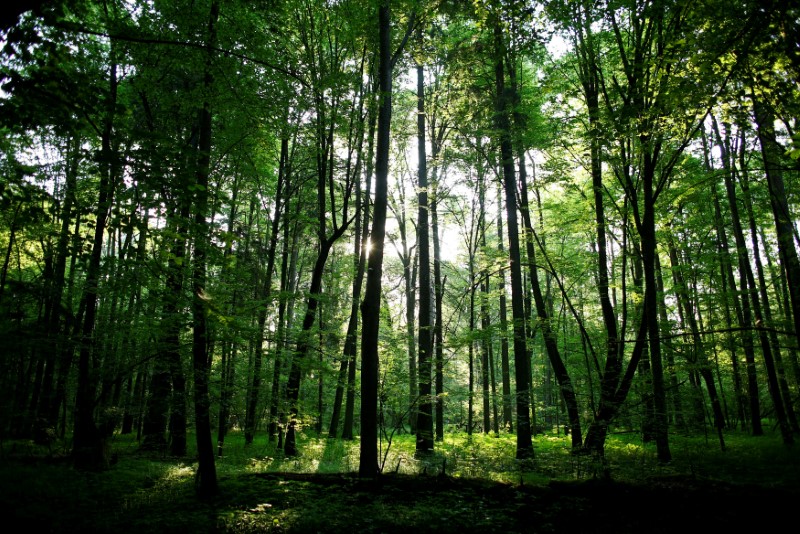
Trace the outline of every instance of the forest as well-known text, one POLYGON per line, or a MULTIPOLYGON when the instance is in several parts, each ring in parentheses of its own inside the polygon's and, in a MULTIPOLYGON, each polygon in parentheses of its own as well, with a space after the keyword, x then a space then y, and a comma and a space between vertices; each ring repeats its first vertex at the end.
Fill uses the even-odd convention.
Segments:
MULTIPOLYGON (((800 488, 800 459, 793 445, 800 432, 800 232, 800 7, 787 0, 83 0, 51 0, 4 7, 0 31, 0 469, 4 504, 33 521, 45 506, 13 495, 50 495, 32 480, 53 480, 81 503, 63 504, 75 519, 116 495, 117 515, 91 519, 99 532, 136 520, 162 496, 161 507, 201 506, 286 483, 303 507, 296 518, 254 501, 211 522, 230 531, 392 531, 393 524, 441 533, 415 508, 369 523, 340 511, 313 487, 332 486, 379 519, 375 495, 411 501, 438 489, 474 506, 448 526, 466 532, 485 519, 473 507, 502 510, 498 531, 526 531, 522 517, 537 485, 594 483, 607 498, 571 518, 613 517, 614 501, 648 500, 611 484, 635 478, 664 493, 700 478, 800 488), (260 525, 242 518, 242 507, 268 521, 260 525), (126 482, 141 493, 121 499, 126 482)), ((727 506, 759 506, 728 488, 727 506)), ((457 504, 433 499, 424 504, 439 515, 457 504)), ((559 531, 553 518, 539 516, 538 531, 559 531)), ((681 486, 686 500, 704 499, 696 487, 681 486)), ((68 524, 42 521, 45 529, 68 530, 68 524)), ((713 524, 738 526, 737 515, 713 524)))

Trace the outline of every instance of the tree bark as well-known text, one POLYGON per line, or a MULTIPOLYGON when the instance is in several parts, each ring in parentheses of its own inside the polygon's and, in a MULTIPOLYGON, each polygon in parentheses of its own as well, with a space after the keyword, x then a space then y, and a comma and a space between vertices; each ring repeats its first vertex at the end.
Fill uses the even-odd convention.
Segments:
POLYGON ((361 431, 359 477, 373 479, 379 475, 377 449, 378 427, 378 412, 379 366, 378 343, 382 271, 387 207, 387 188, 389 164, 390 127, 392 108, 392 71, 390 49, 391 43, 390 0, 382 0, 378 8, 379 52, 378 69, 379 94, 380 98, 377 131, 375 193, 372 229, 370 235, 371 248, 367 268, 367 279, 364 299, 361 304, 362 325, 361 351, 362 355, 361 390, 361 431))
POLYGON ((504 62, 505 48, 503 44, 502 30, 499 20, 494 23, 496 123, 499 135, 504 187, 507 210, 507 225, 511 282, 513 328, 514 336, 514 354, 516 385, 517 431, 516 442, 518 459, 527 459, 533 456, 530 413, 530 365, 526 343, 524 301, 522 282, 521 261, 516 195, 516 179, 515 174, 508 97, 505 86, 504 62))
MULTIPOLYGON (((200 123, 196 178, 196 195, 194 201, 194 252, 192 278, 193 297, 192 302, 192 313, 193 333, 192 342, 196 443, 198 458, 198 469, 196 477, 196 491, 201 498, 209 498, 217 494, 218 490, 214 453, 211 434, 209 382, 211 360, 208 349, 208 297, 205 292, 207 249, 210 245, 206 218, 208 209, 208 191, 212 142, 212 116, 211 105, 207 96, 200 111, 200 123)), ((216 28, 219 15, 219 0, 212 0, 209 17, 203 87, 209 94, 213 85, 212 65, 216 40, 216 28)))
POLYGON ((776 138, 774 127, 774 118, 772 112, 753 92, 750 96, 754 106, 756 125, 762 153, 770 196, 770 201, 775 224, 780 258, 789 291, 794 327, 798 345, 800 346, 800 262, 794 242, 793 218, 789 208, 784 182, 780 156, 782 149, 776 138))
POLYGON ((112 138, 118 85, 115 51, 112 45, 110 70, 108 99, 101 142, 101 171, 94 235, 82 300, 83 318, 79 356, 72 456, 76 467, 88 469, 103 469, 107 467, 109 459, 105 444, 106 436, 102 435, 95 422, 94 413, 96 405, 96 377, 93 376, 91 359, 95 345, 95 325, 97 308, 101 258, 104 236, 119 170, 112 138))
POLYGON ((420 398, 417 423, 416 455, 428 455, 434 450, 433 404, 431 396, 432 358, 431 292, 429 218, 427 160, 425 126, 424 67, 419 63, 416 67, 417 75, 417 122, 418 160, 418 201, 417 244, 419 256, 419 313, 418 324, 419 392, 420 398))

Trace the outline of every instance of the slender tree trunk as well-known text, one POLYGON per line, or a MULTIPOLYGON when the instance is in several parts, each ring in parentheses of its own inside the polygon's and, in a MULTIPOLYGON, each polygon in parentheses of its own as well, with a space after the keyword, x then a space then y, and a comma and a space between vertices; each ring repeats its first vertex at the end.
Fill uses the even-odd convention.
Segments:
POLYGON ((435 406, 435 441, 443 441, 444 431, 444 380, 443 376, 444 368, 443 323, 443 309, 444 281, 442 277, 441 268, 440 242, 438 220, 438 180, 434 184, 434 196, 431 202, 431 229, 433 234, 434 262, 435 313, 434 328, 434 341, 435 345, 434 364, 436 405, 435 406))
POLYGON ((287 338, 293 314, 293 305, 294 299, 290 299, 289 294, 294 292, 297 266, 299 235, 296 224, 293 231, 290 244, 290 225, 287 220, 284 224, 284 233, 282 249, 280 294, 278 314, 277 340, 275 344, 273 363, 273 371, 269 412, 268 439, 271 443, 278 437, 278 449, 283 449, 282 408, 283 396, 280 381, 283 369, 288 340, 287 338))
MULTIPOLYGON (((355 307, 361 299, 361 284, 363 284, 367 260, 367 245, 369 241, 370 201, 372 186, 372 177, 374 169, 374 163, 375 135, 379 111, 374 107, 379 100, 374 97, 379 92, 377 83, 373 82, 373 90, 370 97, 369 113, 368 144, 366 163, 366 187, 363 204, 363 217, 358 272, 360 283, 357 296, 354 291, 353 300, 354 308, 352 312, 357 314, 359 310, 355 307)), ((354 330, 351 348, 352 354, 351 364, 348 369, 347 392, 345 403, 345 414, 342 435, 343 439, 352 440, 355 415, 356 379, 356 361, 357 341, 356 334, 354 330)))
MULTIPOLYGON (((357 159, 352 175, 355 185, 355 202, 356 210, 355 214, 353 268, 354 273, 350 314, 340 366, 328 434, 329 438, 337 437, 342 406, 348 386, 348 379, 351 367, 355 371, 357 349, 358 307, 361 297, 361 292, 366 264, 366 249, 365 244, 367 237, 366 229, 368 225, 366 221, 367 209, 367 204, 364 200, 362 192, 361 166, 364 135, 363 120, 363 106, 366 98, 371 98, 371 94, 365 95, 363 83, 360 92, 358 115, 356 119, 359 123, 356 129, 357 140, 357 159)), ((374 130, 374 113, 370 113, 370 136, 374 130)), ((362 74, 364 71, 365 55, 362 64, 362 74)), ((368 198, 369 192, 369 186, 366 193, 368 198)), ((368 165, 371 174, 371 165, 368 165)))
MULTIPOLYGON (((194 206, 194 257, 192 277, 192 287, 193 291, 192 308, 193 335, 192 342, 196 443, 198 459, 198 469, 196 477, 196 487, 199 497, 208 498, 218 493, 217 478, 211 432, 209 384, 210 362, 208 347, 208 314, 205 290, 206 286, 206 265, 209 242, 208 228, 206 219, 208 210, 208 192, 212 138, 212 115, 210 102, 205 100, 200 113, 200 125, 194 206)), ((212 65, 216 40, 216 27, 219 16, 219 0, 212 0, 208 26, 207 47, 204 77, 204 89, 210 93, 213 84, 212 65)))
POLYGON ((118 165, 112 139, 118 84, 115 51, 112 46, 108 98, 102 138, 100 187, 92 247, 82 299, 83 321, 78 366, 75 418, 74 423, 72 456, 76 467, 92 469, 105 468, 108 464, 108 453, 105 446, 105 438, 97 427, 94 416, 96 404, 96 380, 92 372, 92 355, 95 345, 95 325, 98 302, 98 290, 103 240, 117 179, 118 165))
MULTIPOLYGON (((668 346, 665 352, 667 378, 669 382, 668 393, 668 400, 671 405, 672 411, 671 423, 672 421, 677 428, 685 430, 686 426, 682 401, 679 389, 679 383, 676 371, 674 349, 668 346)), ((660 260, 656 255, 656 268, 657 286, 659 298, 659 324, 662 337, 666 338, 670 333, 666 302, 662 268, 660 260)))
POLYGON ((320 249, 313 270, 302 328, 296 350, 292 359, 287 385, 287 393, 286 398, 289 404, 289 420, 284 445, 284 452, 288 457, 297 455, 296 434, 297 418, 299 414, 299 395, 302 376, 308 364, 307 360, 312 343, 311 334, 321 296, 324 268, 333 245, 348 227, 344 222, 343 225, 334 231, 333 235, 320 243, 320 249))
POLYGON ((331 124, 324 141, 318 133, 324 130, 324 126, 318 127, 317 168, 317 192, 318 254, 312 272, 305 313, 295 352, 292 359, 286 389, 286 398, 289 408, 289 418, 284 445, 284 452, 288 457, 297 455, 296 436, 297 418, 299 414, 299 401, 301 380, 309 365, 308 359, 312 344, 312 330, 321 299, 324 270, 333 245, 344 234, 350 223, 347 216, 348 196, 343 200, 341 224, 337 225, 335 209, 331 200, 331 212, 327 211, 326 192, 328 186, 333 200, 333 166, 331 161, 329 166, 329 157, 333 158, 333 124, 331 124), (327 237, 328 218, 331 219, 333 230, 327 237))
MULTIPOLYGON (((742 190, 745 209, 748 218, 754 262, 756 266, 757 282, 760 298, 763 305, 763 312, 765 324, 769 329, 768 335, 772 353, 774 357, 776 377, 781 398, 783 400, 787 421, 793 433, 800 432, 800 427, 795 413, 790 390, 786 380, 781 351, 777 333, 774 328, 774 323, 767 289, 760 245, 758 239, 758 232, 753 210, 749 187, 749 180, 744 153, 743 138, 740 151, 739 180, 742 190)), ((762 331, 761 336, 766 335, 762 331)))
POLYGON ((654 427, 658 458, 661 463, 668 463, 672 458, 669 446, 667 405, 659 331, 657 301, 657 288, 655 274, 656 237, 655 230, 655 195, 654 191, 655 161, 651 155, 649 142, 644 142, 645 150, 642 178, 644 199, 644 211, 639 228, 641 242, 645 289, 645 317, 649 342, 649 354, 652 373, 654 410, 654 427))
POLYGON ((389 162, 390 125, 392 109, 392 86, 390 0, 382 0, 378 8, 379 50, 378 75, 380 97, 377 131, 375 193, 372 230, 370 236, 371 249, 368 260, 367 280, 364 299, 361 305, 362 323, 361 426, 359 477, 371 479, 378 476, 378 456, 377 452, 379 367, 378 343, 382 270, 387 206, 387 189, 389 162))
MULTIPOLYGON (((51 289, 51 309, 47 324, 48 348, 49 358, 43 381, 43 394, 38 412, 48 427, 56 428, 58 407, 54 405, 57 399, 55 386, 57 358, 64 341, 58 338, 61 328, 61 315, 70 233, 70 226, 73 216, 79 159, 80 137, 71 135, 66 142, 66 165, 63 203, 60 215, 61 227, 56 248, 56 257, 53 269, 53 285, 51 289)), ((9 246, 4 263, 2 277, 0 281, 0 302, 2 298, 2 293, 16 225, 17 212, 16 210, 11 223, 9 238, 9 246)))
MULTIPOLYGON (((720 277, 724 304, 723 309, 726 327, 731 330, 734 325, 730 309, 732 305, 739 324, 743 326, 743 316, 742 307, 738 298, 730 255, 728 239, 718 194, 716 182, 711 188, 711 194, 714 207, 714 218, 720 267, 720 277)), ((748 410, 747 397, 743 388, 736 340, 732 334, 727 334, 726 339, 726 345, 730 355, 738 417, 744 429, 748 422, 747 414, 748 410)), ((742 331, 742 349, 745 353, 746 362, 754 361, 752 335, 751 331, 742 331)), ((707 170, 712 171, 708 156, 709 151, 707 146, 706 135, 703 135, 705 164, 707 170)), ((758 427, 754 426, 754 435, 756 427, 760 430, 760 417, 753 418, 753 423, 758 422, 758 427)), ((752 389, 754 385, 757 392, 757 384, 750 384, 752 389)), ((759 399, 754 397, 757 405, 759 399)))
MULTIPOLYGON (((513 415, 510 373, 506 293, 506 270, 501 268, 498 274, 499 308, 499 320, 501 351, 501 364, 503 411, 503 424, 506 431, 513 432, 513 415)), ((501 257, 505 256, 504 249, 504 240, 502 216, 502 187, 498 185, 498 216, 497 220, 498 240, 498 251, 501 257)))
MULTIPOLYGON (((727 145, 724 141, 715 119, 712 124, 726 166, 724 176, 735 240, 738 251, 743 303, 747 301, 751 305, 757 327, 762 325, 764 320, 760 301, 754 277, 748 256, 747 249, 741 222, 733 177, 734 171, 731 164, 731 155, 727 145)), ((793 439, 780 393, 774 359, 766 332, 760 328, 759 338, 767 374, 768 390, 770 394, 784 442, 788 444, 792 443, 793 439)), ((755 361, 751 373, 755 374, 755 361)), ((749 311, 749 307, 742 306, 745 310, 749 311)), ((757 412, 753 417, 761 417, 757 412)))
MULTIPOLYGON (((558 348, 556 336, 551 324, 551 317, 545 297, 542 293, 538 273, 535 250, 533 242, 536 238, 528 207, 526 172, 522 163, 520 169, 521 211, 527 235, 526 239, 531 287, 537 318, 537 325, 542 333, 548 357, 548 361, 554 373, 559 386, 561 397, 567 408, 573 450, 578 451, 582 446, 582 432, 577 400, 571 377, 558 348)), ((542 252, 545 252, 543 243, 539 242, 542 252)))
POLYGON ((469 319, 468 364, 468 395, 467 418, 466 429, 468 436, 472 436, 474 424, 475 373, 475 338, 476 327, 475 314, 475 304, 476 282, 474 250, 470 250, 469 273, 469 319))
POLYGON ((711 366, 706 355, 702 342, 695 312, 695 304, 690 297, 689 290, 682 272, 682 266, 677 248, 671 240, 668 245, 676 296, 679 305, 683 310, 683 315, 687 322, 691 333, 693 342, 692 349, 692 355, 690 363, 699 373, 705 383, 712 409, 714 423, 721 449, 725 451, 725 443, 723 433, 725 426, 725 421, 719 397, 711 370, 711 366))
POLYGON ((507 210, 507 218, 511 282, 515 372, 516 380, 517 436, 516 442, 518 459, 532 458, 533 454, 530 413, 530 366, 526 343, 524 301, 522 282, 521 261, 516 195, 516 180, 514 167, 511 128, 508 108, 510 103, 506 92, 504 76, 504 49, 502 31, 499 20, 494 25, 496 121, 499 134, 504 187, 507 210))
POLYGON ((766 105, 754 93, 750 96, 754 106, 757 130, 762 152, 769 190, 773 216, 775 223, 780 257, 789 290, 795 333, 800 346, 800 262, 794 242, 794 220, 789 209, 785 188, 780 155, 783 150, 776 138, 774 127, 774 116, 766 105))
POLYGON ((417 129, 418 151, 418 201, 417 244, 419 255, 419 343, 418 347, 419 369, 419 393, 420 397, 417 426, 416 455, 429 455, 434 448, 433 408, 431 380, 432 374, 432 353, 431 296, 429 216, 427 161, 425 127, 424 67, 418 63, 417 68, 417 114, 418 120, 417 129))
POLYGON ((270 306, 273 273, 282 213, 285 208, 284 195, 288 171, 288 161, 289 139, 285 135, 281 140, 281 146, 279 160, 278 179, 276 187, 274 212, 271 223, 269 244, 266 254, 267 264, 259 294, 260 304, 258 314, 256 338, 253 362, 253 371, 247 396, 244 431, 245 429, 245 444, 248 445, 252 443, 257 425, 257 414, 261 387, 264 337, 267 312, 270 306))
POLYGON ((4 258, 2 269, 0 272, 0 302, 2 302, 7 279, 8 271, 16 237, 17 225, 17 220, 23 202, 19 202, 16 207, 9 226, 9 239, 4 258))

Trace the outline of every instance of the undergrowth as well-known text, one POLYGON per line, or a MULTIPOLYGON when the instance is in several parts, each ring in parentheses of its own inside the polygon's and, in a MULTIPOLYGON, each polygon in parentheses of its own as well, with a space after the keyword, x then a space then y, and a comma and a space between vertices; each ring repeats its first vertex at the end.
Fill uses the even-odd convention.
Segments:
MULTIPOLYGON (((227 437, 223 455, 215 459, 222 496, 213 503, 199 503, 194 494, 194 450, 183 459, 142 452, 131 436, 115 436, 112 446, 118 461, 109 471, 90 473, 73 470, 64 454, 69 444, 50 450, 39 449, 29 442, 4 443, 0 452, 0 506, 35 530, 58 532, 164 531, 163 524, 169 524, 172 531, 287 531, 336 531, 337 522, 363 522, 361 531, 386 530, 386 525, 403 518, 404 524, 429 521, 424 517, 439 517, 453 525, 462 518, 475 526, 484 519, 454 505, 459 497, 436 493, 406 506, 402 494, 378 495, 365 501, 362 493, 356 492, 359 443, 300 434, 298 457, 287 458, 263 437, 246 447, 243 435, 234 431, 227 437), (329 480, 336 492, 319 485, 319 476, 337 477, 329 480), (356 512, 330 513, 343 505, 356 512)), ((413 435, 396 435, 382 457, 384 475, 434 480, 499 482, 518 487, 545 486, 549 483, 594 479, 600 468, 590 457, 571 454, 569 437, 545 434, 534 437, 535 458, 524 462, 516 461, 514 435, 448 435, 443 442, 437 442, 435 452, 417 458, 413 435)), ((636 434, 610 435, 606 447, 606 464, 616 481, 644 483, 684 479, 767 486, 800 487, 800 458, 773 436, 756 438, 733 433, 726 435, 726 451, 703 437, 674 436, 670 442, 674 460, 665 466, 658 463, 654 444, 643 443, 636 434)))

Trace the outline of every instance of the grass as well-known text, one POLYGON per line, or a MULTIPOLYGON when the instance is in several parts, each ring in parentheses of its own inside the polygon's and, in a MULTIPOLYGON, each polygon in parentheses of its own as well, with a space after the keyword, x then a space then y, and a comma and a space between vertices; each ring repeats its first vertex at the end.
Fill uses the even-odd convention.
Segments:
MULTIPOLYGON (((264 439, 246 447, 242 435, 234 432, 227 438, 224 456, 216 460, 221 492, 213 502, 198 502, 194 492, 195 464, 187 459, 140 453, 136 442, 129 436, 116 436, 112 446, 119 459, 110 471, 95 473, 77 471, 27 442, 3 443, 0 472, 0 507, 30 528, 47 532, 264 532, 392 532, 396 524, 422 532, 516 531, 520 523, 519 512, 531 503, 533 492, 559 484, 573 484, 592 479, 597 468, 588 457, 570 455, 568 437, 542 434, 535 439, 535 460, 521 463, 514 459, 514 435, 451 435, 425 460, 415 459, 413 435, 395 436, 388 450, 383 449, 385 479, 376 486, 358 480, 353 474, 358 468, 358 443, 300 435, 300 456, 286 458, 264 439)), ((674 461, 665 466, 657 463, 654 445, 643 443, 634 433, 609 436, 606 455, 615 480, 632 484, 666 487, 680 483, 685 495, 686 483, 773 488, 800 489, 800 458, 795 450, 785 447, 775 435, 756 438, 734 433, 726 436, 727 451, 721 452, 715 442, 675 435, 671 441, 674 461)), ((565 510, 573 517, 594 505, 576 503, 576 496, 552 504, 549 514, 565 510)), ((537 506, 531 510, 546 531, 549 520, 537 506)))

